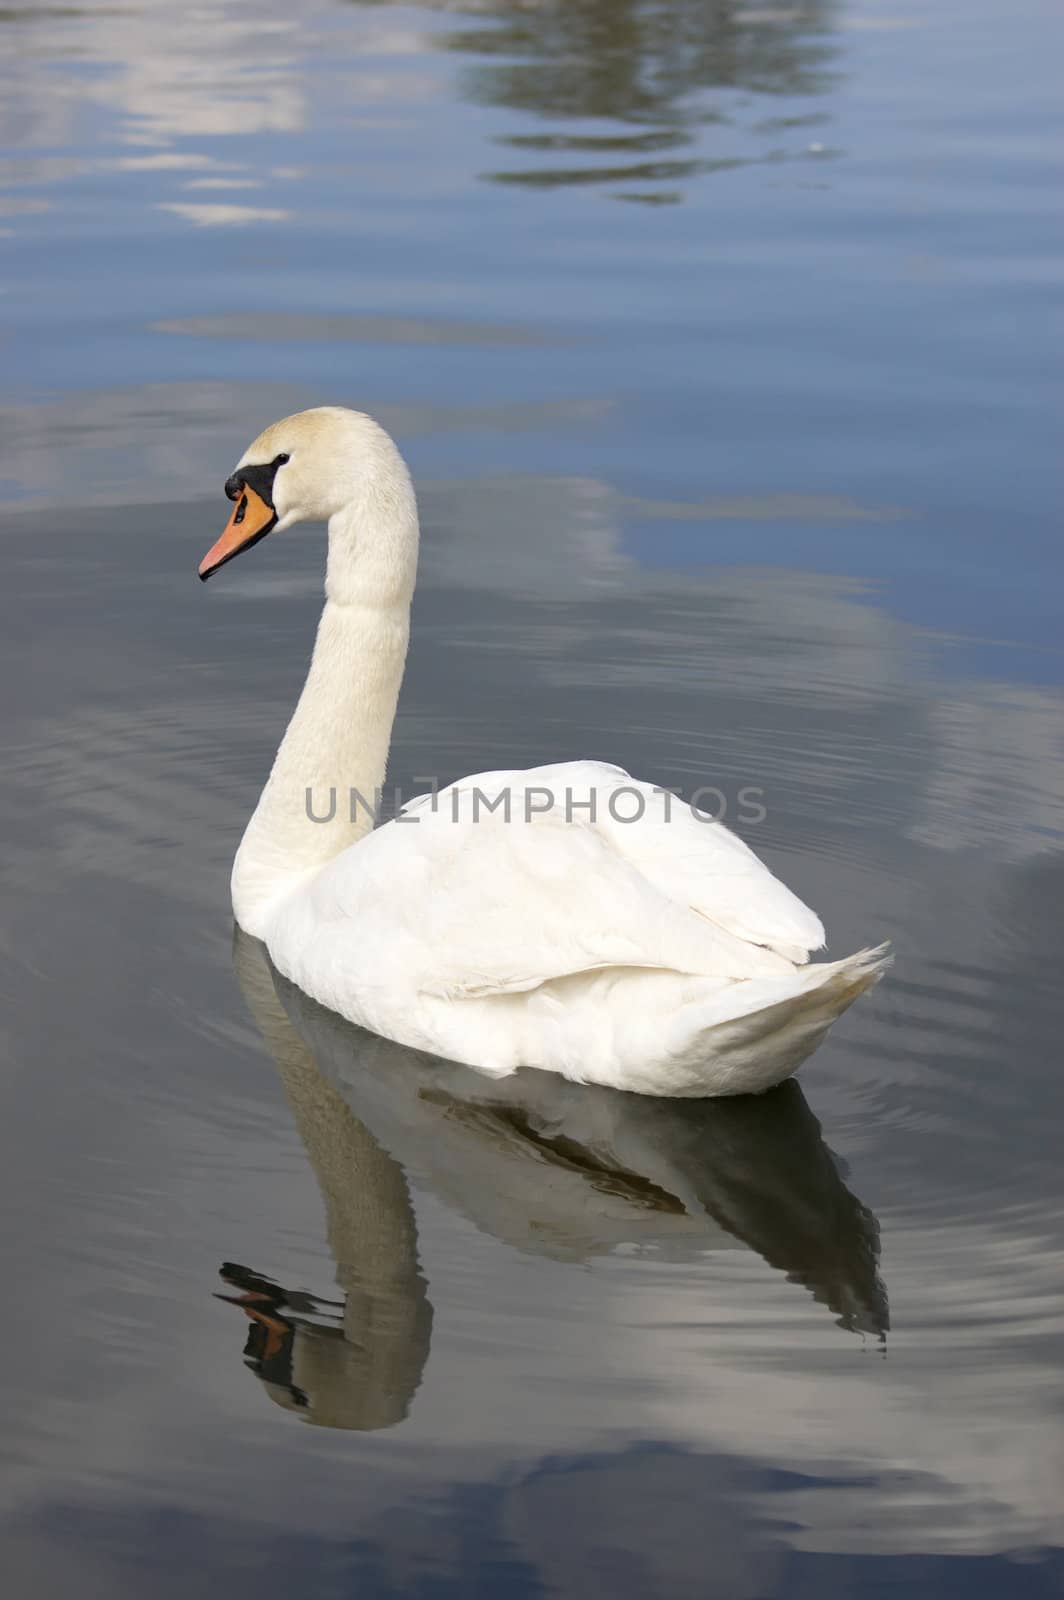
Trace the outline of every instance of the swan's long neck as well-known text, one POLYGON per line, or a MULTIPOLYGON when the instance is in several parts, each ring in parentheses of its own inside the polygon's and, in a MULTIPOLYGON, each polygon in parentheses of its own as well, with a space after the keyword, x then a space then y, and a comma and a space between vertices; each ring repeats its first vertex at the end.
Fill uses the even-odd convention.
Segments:
POLYGON ((416 567, 418 531, 415 496, 397 451, 387 470, 369 479, 356 497, 330 519, 326 598, 307 678, 271 771, 237 853, 232 876, 233 907, 238 923, 251 934, 264 938, 272 912, 289 892, 373 827, 373 806, 382 786, 409 638, 409 614, 416 567))

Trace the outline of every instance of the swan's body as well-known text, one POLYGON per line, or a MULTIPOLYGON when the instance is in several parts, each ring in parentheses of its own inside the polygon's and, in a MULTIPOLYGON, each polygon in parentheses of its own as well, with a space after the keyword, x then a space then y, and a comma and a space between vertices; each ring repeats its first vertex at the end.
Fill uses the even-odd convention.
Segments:
POLYGON ((240 502, 231 524, 201 567, 203 577, 266 531, 317 516, 330 521, 326 601, 307 682, 233 866, 233 905, 238 924, 264 941, 278 970, 319 1002, 377 1033, 500 1076, 528 1064, 575 1079, 656 1094, 709 1095, 763 1091, 793 1072, 837 1015, 882 971, 882 953, 866 951, 837 963, 806 964, 825 939, 820 921, 736 837, 664 792, 596 761, 479 775, 412 803, 392 822, 372 830, 372 803, 381 786, 406 652, 417 552, 417 508, 406 467, 389 437, 366 416, 324 407, 277 423, 254 442, 227 487, 240 502))

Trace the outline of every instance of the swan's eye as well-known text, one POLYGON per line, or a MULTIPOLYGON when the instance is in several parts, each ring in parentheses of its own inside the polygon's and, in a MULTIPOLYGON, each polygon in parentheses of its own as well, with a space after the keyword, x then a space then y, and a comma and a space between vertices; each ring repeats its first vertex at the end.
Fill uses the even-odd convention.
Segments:
POLYGON ((286 453, 280 453, 274 460, 272 465, 275 470, 289 461, 291 457, 286 453))

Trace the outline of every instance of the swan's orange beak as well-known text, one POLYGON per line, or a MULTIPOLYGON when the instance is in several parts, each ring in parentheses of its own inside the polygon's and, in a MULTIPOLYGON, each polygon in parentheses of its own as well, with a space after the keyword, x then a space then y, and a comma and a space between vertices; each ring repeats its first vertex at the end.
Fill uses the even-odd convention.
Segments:
POLYGON ((245 484, 232 515, 223 533, 201 561, 198 571, 200 579, 204 581, 228 561, 266 536, 278 519, 276 511, 251 488, 245 484))

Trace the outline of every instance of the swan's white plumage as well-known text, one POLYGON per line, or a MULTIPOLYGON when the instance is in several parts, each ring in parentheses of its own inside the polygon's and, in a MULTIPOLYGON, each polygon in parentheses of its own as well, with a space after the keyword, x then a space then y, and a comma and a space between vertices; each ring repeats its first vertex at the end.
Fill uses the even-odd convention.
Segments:
POLYGON ((318 1001, 387 1036, 502 1074, 524 1063, 561 1071, 574 1079, 662 1093, 732 1092, 770 1087, 802 1060, 836 1014, 875 975, 875 960, 800 967, 782 951, 800 948, 801 960, 823 933, 816 918, 732 833, 673 802, 669 821, 648 812, 654 791, 614 767, 582 762, 519 771, 482 774, 408 804, 403 814, 340 854, 278 908, 266 938, 278 968, 318 1001), (609 797, 620 787, 647 795, 648 814, 621 824, 609 815, 609 797), (526 792, 540 805, 548 792, 556 799, 550 811, 525 813, 526 792), (586 808, 595 792, 595 821, 586 808), (500 807, 509 795, 509 821, 500 807))
POLYGON ((378 1033, 500 1075, 524 1064, 641 1092, 688 1095, 761 1091, 790 1074, 840 1012, 879 976, 882 951, 809 966, 809 954, 824 944, 822 923, 736 836, 667 793, 603 763, 589 761, 479 774, 408 804, 396 819, 370 833, 355 807, 324 828, 306 814, 310 786, 355 784, 362 797, 379 785, 403 664, 417 540, 416 511, 405 468, 392 442, 367 417, 328 408, 273 425, 245 455, 244 465, 292 455, 273 483, 280 528, 313 513, 330 517, 328 596, 308 681, 233 869, 237 921, 264 940, 278 969, 316 1000, 378 1033))
MULTIPOLYGON (((777 955, 799 964, 825 941, 820 920, 779 881, 736 835, 676 797, 605 763, 585 761, 474 775, 404 807, 405 814, 429 825, 434 840, 444 828, 442 849, 456 862, 455 895, 492 897, 492 856, 503 873, 521 872, 522 931, 543 930, 538 945, 528 944, 529 975, 497 971, 498 982, 474 985, 460 975, 451 990, 528 987, 560 972, 552 964, 564 960, 563 972, 579 970, 582 951, 588 966, 627 964, 735 976, 735 959, 747 961, 750 975, 782 971, 777 955), (594 901, 581 895, 582 884, 595 884, 594 901), (471 834, 473 828, 494 830, 487 840, 471 834)), ((513 908, 506 907, 487 965, 497 967, 513 908)))

